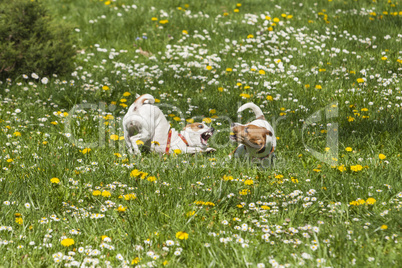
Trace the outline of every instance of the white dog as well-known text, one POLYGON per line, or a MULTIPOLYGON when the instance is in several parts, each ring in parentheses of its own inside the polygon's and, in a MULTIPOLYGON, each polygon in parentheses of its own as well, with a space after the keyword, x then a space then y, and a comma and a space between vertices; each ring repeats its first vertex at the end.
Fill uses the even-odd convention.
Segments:
POLYGON ((256 162, 260 161, 261 163, 271 157, 271 164, 274 151, 276 147, 276 140, 273 127, 267 122, 260 108, 253 103, 247 103, 240 107, 237 112, 239 113, 247 109, 251 109, 255 113, 256 119, 253 121, 244 125, 236 123, 232 124, 231 129, 230 139, 239 143, 241 143, 232 154, 236 157, 249 157, 252 161, 256 162))
POLYGON ((168 154, 178 149, 183 153, 212 152, 216 150, 212 148, 208 148, 208 139, 213 135, 214 129, 209 127, 203 123, 195 123, 187 125, 183 130, 179 132, 172 128, 162 112, 157 106, 152 105, 155 101, 154 97, 149 94, 144 94, 138 98, 129 108, 123 119, 124 138, 129 152, 140 156, 141 152, 139 146, 145 150, 168 154))

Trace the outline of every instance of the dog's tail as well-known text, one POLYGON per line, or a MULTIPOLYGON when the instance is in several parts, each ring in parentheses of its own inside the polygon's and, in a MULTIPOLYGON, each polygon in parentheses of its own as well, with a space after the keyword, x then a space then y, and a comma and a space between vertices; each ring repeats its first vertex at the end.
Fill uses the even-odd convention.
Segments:
POLYGON ((142 95, 136 99, 132 106, 134 111, 141 107, 144 104, 151 104, 155 103, 155 100, 153 96, 149 94, 144 94, 142 95))
POLYGON ((239 113, 247 109, 250 109, 255 113, 256 119, 265 119, 264 115, 262 111, 258 106, 251 102, 243 105, 239 108, 237 112, 239 113))

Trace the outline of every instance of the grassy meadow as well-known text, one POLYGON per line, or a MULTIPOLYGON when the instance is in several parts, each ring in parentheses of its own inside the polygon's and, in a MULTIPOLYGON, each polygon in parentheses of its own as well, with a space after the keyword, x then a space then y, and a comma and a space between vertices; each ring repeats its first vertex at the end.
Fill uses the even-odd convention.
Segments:
POLYGON ((55 19, 71 25, 77 40, 76 70, 70 76, 50 75, 42 78, 30 73, 0 82, 0 267, 165 267, 398 267, 402 262, 402 199, 401 116, 402 94, 402 3, 398 1, 365 0, 299 1, 252 0, 243 2, 219 0, 215 1, 59 0, 41 0, 55 19), (218 150, 208 155, 159 155, 151 153, 137 157, 127 154, 121 126, 122 118, 138 94, 152 94, 174 128, 180 129, 188 122, 205 121, 217 130, 208 144, 218 150), (236 113, 239 106, 250 101, 260 106, 269 122, 274 126, 278 144, 275 165, 266 169, 227 159, 237 145, 228 141, 230 122, 248 122, 254 115, 250 112, 236 113))

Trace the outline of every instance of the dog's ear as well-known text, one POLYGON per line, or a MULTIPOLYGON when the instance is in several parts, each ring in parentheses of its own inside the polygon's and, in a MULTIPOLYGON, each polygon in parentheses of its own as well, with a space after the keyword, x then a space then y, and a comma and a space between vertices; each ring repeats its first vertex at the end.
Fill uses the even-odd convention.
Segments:
POLYGON ((264 132, 264 135, 271 136, 272 137, 273 136, 272 132, 266 129, 264 132))

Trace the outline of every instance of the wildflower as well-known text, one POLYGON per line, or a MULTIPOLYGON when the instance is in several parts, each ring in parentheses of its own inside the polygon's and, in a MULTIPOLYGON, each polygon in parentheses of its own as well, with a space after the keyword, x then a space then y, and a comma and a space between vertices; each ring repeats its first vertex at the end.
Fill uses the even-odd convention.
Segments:
POLYGON ((232 181, 234 178, 232 176, 228 176, 224 175, 222 179, 225 181, 232 181))
POLYGON ((176 233, 176 238, 180 239, 181 240, 185 239, 186 240, 187 240, 189 235, 185 232, 181 231, 180 231, 176 233))
POLYGON ((373 198, 369 198, 366 200, 366 204, 372 205, 377 201, 373 198))
POLYGON ((273 101, 273 97, 269 95, 265 98, 269 101, 273 101))
POLYGON ((379 154, 379 159, 383 160, 387 158, 386 157, 384 154, 379 154))
POLYGON ((108 191, 104 190, 104 192, 103 190, 101 195, 104 197, 110 197, 111 195, 112 194, 108 191))
POLYGON ((263 70, 259 70, 259 74, 264 75, 265 75, 265 71, 263 70))
POLYGON ((232 68, 227 68, 226 71, 228 72, 232 72, 232 68))
POLYGON ((119 136, 114 134, 115 135, 111 135, 110 138, 112 140, 117 141, 119 138, 119 136))
POLYGON ((322 89, 322 86, 320 85, 316 85, 315 88, 318 89, 322 89))
POLYGON ((349 152, 353 150, 352 149, 351 147, 346 147, 345 150, 349 152))
POLYGON ((152 141, 151 144, 159 145, 161 144, 157 141, 152 141))
POLYGON ((22 225, 23 224, 23 220, 22 217, 17 217, 15 220, 15 221, 17 224, 22 225))
POLYGON ((253 180, 249 179, 247 180, 245 180, 244 184, 247 185, 253 185, 253 180))
POLYGON ((68 247, 74 244, 75 243, 73 239, 69 238, 66 238, 61 241, 61 245, 65 246, 63 247, 68 247))
POLYGON ((242 97, 247 98, 247 99, 251 97, 249 94, 243 93, 239 95, 242 97))
POLYGON ((113 154, 119 158, 121 158, 123 156, 119 153, 115 153, 113 154))
POLYGON ((100 196, 101 195, 101 191, 97 190, 96 190, 92 192, 92 195, 95 196, 100 196))
POLYGON ((162 20, 158 22, 161 24, 167 24, 168 22, 168 20, 162 20))
POLYGON ((174 154, 180 154, 183 152, 179 149, 175 149, 174 151, 173 149, 174 154))
POLYGON ((359 83, 364 83, 364 79, 362 78, 358 78, 357 81, 359 83))
POLYGON ((336 168, 341 172, 342 172, 346 171, 346 167, 343 165, 339 166, 336 168))
POLYGON ((122 207, 124 206, 120 205, 119 206, 117 209, 118 212, 125 212, 127 208, 128 207, 122 207))
POLYGON ((53 183, 56 184, 60 183, 60 180, 57 178, 55 177, 50 180, 52 184, 53 183))
POLYGON ((209 66, 206 66, 207 71, 208 70, 212 70, 213 68, 214 67, 207 65, 209 66))
POLYGON ((152 182, 156 181, 156 177, 155 176, 151 176, 146 179, 151 182, 152 182))
POLYGON ((137 139, 136 144, 140 146, 140 145, 144 145, 144 142, 140 140, 138 140, 137 139))
POLYGON ((138 257, 137 257, 133 259, 131 263, 132 265, 137 264, 139 263, 141 259, 138 257))
POLYGON ((363 167, 360 165, 355 165, 350 167, 351 170, 356 172, 361 171, 363 167))
POLYGON ((21 136, 21 133, 17 131, 12 134, 17 137, 21 136))
POLYGON ((380 227, 383 231, 384 230, 388 229, 388 226, 387 225, 383 225, 380 227))
POLYGON ((85 148, 80 152, 83 154, 89 153, 91 150, 90 148, 85 148))
POLYGON ((101 88, 106 91, 110 89, 108 86, 105 85, 101 88))

